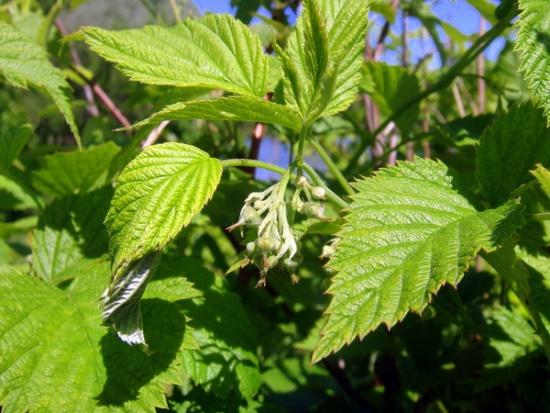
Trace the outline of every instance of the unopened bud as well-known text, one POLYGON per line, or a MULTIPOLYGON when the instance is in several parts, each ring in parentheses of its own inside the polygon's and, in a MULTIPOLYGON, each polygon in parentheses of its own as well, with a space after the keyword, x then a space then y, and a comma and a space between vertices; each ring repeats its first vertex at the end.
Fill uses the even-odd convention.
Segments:
POLYGON ((313 188, 311 192, 312 197, 317 200, 324 200, 326 197, 326 191, 323 187, 317 186, 313 188))
POLYGON ((248 244, 247 242, 246 249, 248 254, 251 255, 254 253, 256 246, 257 245, 253 242, 249 242, 248 244))
POLYGON ((278 242, 277 242, 271 238, 267 237, 262 237, 257 239, 256 244, 257 248, 261 251, 265 253, 267 253, 272 252, 276 250, 278 246, 278 242))
POLYGON ((321 258, 325 259, 329 258, 335 253, 335 249, 333 245, 331 244, 323 246, 322 251, 321 258))
POLYGON ((296 185, 297 187, 302 188, 307 187, 309 183, 306 177, 302 176, 300 176, 297 180, 296 185))
POLYGON ((307 202, 304 206, 300 212, 308 216, 320 219, 324 219, 324 207, 318 203, 311 202, 307 202))
POLYGON ((298 264, 296 261, 286 258, 283 262, 283 266, 288 270, 291 272, 294 272, 298 266, 298 264))

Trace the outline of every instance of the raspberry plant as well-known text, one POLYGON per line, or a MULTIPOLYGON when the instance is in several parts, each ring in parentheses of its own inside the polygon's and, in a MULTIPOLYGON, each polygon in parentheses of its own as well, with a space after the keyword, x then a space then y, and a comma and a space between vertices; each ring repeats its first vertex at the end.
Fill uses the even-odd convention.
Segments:
POLYGON ((357 0, 233 1, 237 15, 217 14, 182 18, 177 1, 170 1, 176 22, 170 25, 150 2, 144 1, 157 23, 139 28, 116 30, 85 25, 69 35, 60 13, 84 2, 11 0, 0 6, 0 71, 6 80, 0 91, 0 405, 5 412, 218 411, 408 411, 548 411, 550 344, 550 48, 550 3, 544 0, 469 1, 492 27, 471 37, 436 17, 426 2, 357 0), (414 36, 431 36, 442 67, 428 66, 429 53, 412 66, 406 54, 414 36), (258 159, 258 145, 271 145, 269 135, 287 148, 290 156, 276 164, 258 159), (495 62, 486 60, 483 54, 497 38, 506 43, 495 62), (402 51, 400 66, 381 61, 384 47, 402 51), (250 25, 251 14, 262 6, 272 15, 250 25), (400 36, 387 36, 395 18, 404 21, 400 36), (258 177, 260 169, 278 176, 274 183, 258 177), (418 22, 420 31, 407 30, 406 21, 418 22), (61 124, 51 101, 67 122, 61 124), (368 39, 380 32, 374 47, 368 39), (443 46, 442 32, 451 45, 443 46))

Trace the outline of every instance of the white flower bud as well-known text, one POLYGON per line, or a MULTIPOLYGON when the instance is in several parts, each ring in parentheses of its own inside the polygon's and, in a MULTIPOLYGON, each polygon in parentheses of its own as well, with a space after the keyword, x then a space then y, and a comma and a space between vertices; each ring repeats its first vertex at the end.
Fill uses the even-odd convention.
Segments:
POLYGON ((312 197, 317 200, 324 200, 326 197, 326 191, 323 187, 317 186, 313 188, 311 192, 312 197))

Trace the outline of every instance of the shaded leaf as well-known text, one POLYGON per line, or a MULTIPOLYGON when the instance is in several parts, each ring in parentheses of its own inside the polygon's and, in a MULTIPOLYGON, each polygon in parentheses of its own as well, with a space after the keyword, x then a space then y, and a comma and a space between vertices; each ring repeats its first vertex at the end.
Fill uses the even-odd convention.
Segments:
POLYGON ((97 258, 107 252, 107 233, 103 224, 109 205, 109 201, 112 195, 112 188, 106 187, 87 194, 67 196, 48 205, 39 220, 37 229, 33 230, 33 269, 37 275, 56 284, 65 278, 59 277, 67 268, 83 258, 97 258))
POLYGON ((31 126, 27 124, 26 124, 0 129, 0 172, 6 172, 14 160, 18 157, 25 145, 26 145, 32 134, 32 130, 31 126))
POLYGON ((75 193, 85 193, 98 188, 106 184, 110 167, 113 160, 118 153, 120 149, 117 145, 111 142, 77 151, 65 152, 59 152, 45 157, 43 166, 39 169, 33 172, 33 185, 45 194, 59 196, 69 195, 75 193))
POLYGON ((477 177, 484 195, 493 206, 498 205, 507 199, 513 191, 530 177, 529 170, 533 168, 536 163, 550 165, 550 129, 546 128, 546 123, 541 110, 535 108, 531 105, 527 104, 518 106, 494 121, 483 133, 477 155, 477 177))
MULTIPOLYGON (((403 102, 408 101, 420 93, 420 87, 418 77, 404 68, 399 66, 393 66, 380 62, 369 62, 364 65, 363 75, 364 77, 363 82, 367 82, 372 88, 371 90, 366 90, 371 96, 379 108, 384 117, 390 116, 401 106, 403 102)), ((417 119, 419 114, 420 104, 414 105, 395 120, 400 129, 403 134, 409 133, 412 126, 417 119)))

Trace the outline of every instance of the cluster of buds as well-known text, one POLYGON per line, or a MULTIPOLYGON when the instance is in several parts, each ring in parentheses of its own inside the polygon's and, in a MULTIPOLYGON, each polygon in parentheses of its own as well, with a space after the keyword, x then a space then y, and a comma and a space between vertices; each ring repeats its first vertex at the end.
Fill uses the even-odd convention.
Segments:
MULTIPOLYGON (((241 227, 241 235, 245 226, 252 226, 257 227, 257 235, 256 240, 247 244, 246 249, 246 257, 242 265, 252 263, 260 269, 260 279, 257 286, 265 286, 267 272, 278 265, 290 272, 293 282, 298 282, 295 273, 298 266, 298 260, 296 256, 298 249, 297 239, 291 228, 287 213, 287 204, 285 200, 285 192, 288 180, 283 180, 261 192, 252 192, 246 199, 237 222, 227 229, 232 230, 241 227)), ((300 177, 297 182, 297 189, 291 207, 297 211, 306 215, 318 218, 323 218, 323 205, 317 201, 324 199, 325 193, 324 188, 311 186, 305 177, 300 177), (300 199, 300 192, 305 192, 307 198, 305 202, 300 199)))
POLYGON ((326 199, 326 192, 324 188, 319 186, 314 186, 308 181, 306 177, 302 176, 298 178, 296 184, 298 189, 297 194, 293 203, 293 207, 300 213, 312 218, 323 219, 325 218, 323 201, 326 199), (302 191, 307 199, 304 201, 299 197, 302 191))

